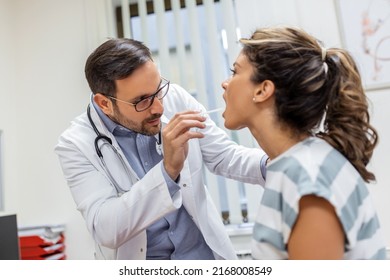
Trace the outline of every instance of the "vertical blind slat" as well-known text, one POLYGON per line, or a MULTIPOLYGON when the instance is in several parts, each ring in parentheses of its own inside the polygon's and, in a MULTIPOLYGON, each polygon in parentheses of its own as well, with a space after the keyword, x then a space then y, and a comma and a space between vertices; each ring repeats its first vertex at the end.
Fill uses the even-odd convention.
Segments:
MULTIPOLYGON (((222 59, 218 40, 219 36, 217 23, 215 5, 213 0, 204 0, 203 2, 205 10, 205 14, 207 26, 206 30, 207 40, 207 58, 210 62, 208 66, 210 72, 209 87, 208 101, 209 109, 212 108, 221 107, 223 100, 221 96, 222 90, 218 81, 222 81, 223 75, 223 67, 224 63, 222 59)), ((220 206, 220 208, 223 217, 226 218, 225 223, 229 222, 230 216, 230 208, 228 198, 228 191, 225 177, 219 177, 217 181, 220 206)), ((218 124, 221 118, 215 115, 211 117, 218 124)))
POLYGON ((219 38, 216 16, 215 5, 213 0, 204 0, 203 3, 204 3, 205 11, 207 26, 208 54, 211 63, 209 65, 211 72, 211 81, 210 89, 213 89, 209 96, 208 101, 210 107, 214 108, 222 106, 223 101, 221 95, 222 90, 220 84, 224 76, 223 71, 223 67, 224 63, 221 56, 221 50, 219 47, 218 37, 219 38))
POLYGON ((182 26, 182 19, 180 13, 180 4, 179 0, 171 0, 172 8, 174 19, 175 25, 174 23, 175 28, 176 40, 176 50, 178 58, 178 63, 180 79, 181 86, 188 90, 189 86, 187 77, 187 73, 188 69, 186 69, 186 65, 188 65, 186 61, 185 44, 184 35, 183 37, 184 32, 182 26))
POLYGON ((195 71, 196 87, 196 91, 197 95, 196 98, 203 104, 207 107, 208 106, 207 101, 207 92, 205 82, 204 71, 204 67, 202 47, 200 40, 200 34, 198 24, 198 20, 196 8, 196 4, 195 0, 185 0, 185 4, 188 12, 188 16, 190 29, 189 31, 190 35, 191 53, 192 53, 195 71))
POLYGON ((107 21, 107 26, 108 32, 107 30, 108 35, 110 38, 114 38, 117 37, 117 31, 116 33, 114 22, 115 24, 114 15, 114 11, 113 7, 112 0, 105 0, 105 5, 107 21))
POLYGON ((122 18, 123 36, 125 38, 132 38, 130 26, 130 16, 129 1, 127 0, 121 0, 121 10, 122 18))
POLYGON ((228 47, 227 52, 229 65, 232 65, 235 60, 235 59, 239 52, 239 47, 237 42, 236 25, 236 17, 234 11, 234 9, 233 0, 221 0, 221 4, 222 10, 223 20, 226 31, 228 47))
POLYGON ((146 0, 138 0, 138 13, 140 17, 141 29, 142 41, 148 46, 150 45, 149 36, 148 37, 149 32, 148 32, 147 13, 146 0))
POLYGON ((158 56, 160 61, 159 65, 161 74, 164 76, 170 77, 171 75, 169 68, 170 63, 169 52, 169 46, 168 41, 165 14, 165 8, 164 1, 158 0, 153 0, 155 15, 156 13, 156 22, 158 38, 158 51, 159 55, 158 56))

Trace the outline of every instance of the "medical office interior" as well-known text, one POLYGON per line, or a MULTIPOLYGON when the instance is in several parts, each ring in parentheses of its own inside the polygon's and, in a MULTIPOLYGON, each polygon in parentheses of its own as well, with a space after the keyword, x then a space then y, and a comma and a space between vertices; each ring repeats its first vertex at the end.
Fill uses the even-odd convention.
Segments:
MULTIPOLYGON (((0 216, 16 215, 18 228, 49 226, 64 228, 65 259, 78 260, 93 260, 94 244, 77 209, 65 181, 56 155, 53 150, 59 136, 74 117, 85 111, 89 100, 89 90, 84 75, 84 64, 88 54, 109 37, 131 37, 145 42, 151 49, 163 76, 187 89, 210 110, 224 106, 221 83, 230 74, 229 69, 240 49, 237 38, 248 36, 258 27, 286 24, 302 27, 325 43, 326 47, 346 47, 356 56, 363 75, 371 107, 371 121, 378 131, 380 140, 370 165, 378 180, 370 186, 384 232, 388 248, 390 248, 390 174, 389 169, 390 147, 390 52, 390 1, 386 0, 211 0, 196 1, 162 0, 0 0, 0 190, 0 216), (367 56, 361 56, 363 47, 367 56), (365 11, 365 21, 360 20, 365 11)), ((242 258, 249 258, 251 226, 255 216, 262 192, 259 186, 240 183, 212 176, 206 169, 208 187, 221 213, 238 255, 242 258)), ((257 146, 247 130, 228 132, 236 142, 249 146, 257 146)), ((219 111, 211 116, 223 129, 223 120, 219 111)))

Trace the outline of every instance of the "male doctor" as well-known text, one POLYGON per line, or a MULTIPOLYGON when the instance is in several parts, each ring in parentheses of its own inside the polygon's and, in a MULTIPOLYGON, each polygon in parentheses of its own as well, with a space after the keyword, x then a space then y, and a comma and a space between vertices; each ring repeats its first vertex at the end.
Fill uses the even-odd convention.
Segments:
POLYGON ((226 134, 207 117, 203 116, 205 108, 183 89, 160 76, 149 49, 140 42, 129 39, 110 39, 98 47, 86 61, 85 72, 92 94, 87 112, 77 117, 60 137, 55 149, 60 161, 64 175, 78 209, 84 218, 88 229, 96 243, 96 259, 236 259, 236 255, 218 212, 205 186, 202 171, 203 164, 213 173, 245 182, 263 185, 264 181, 261 170, 267 158, 262 150, 244 148, 229 140, 226 134))

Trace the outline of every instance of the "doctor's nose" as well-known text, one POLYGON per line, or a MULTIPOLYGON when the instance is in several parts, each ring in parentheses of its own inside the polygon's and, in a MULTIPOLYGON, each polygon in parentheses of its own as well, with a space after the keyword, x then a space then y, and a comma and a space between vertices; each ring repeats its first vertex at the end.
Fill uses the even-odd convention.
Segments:
POLYGON ((153 114, 162 114, 162 113, 164 109, 163 103, 163 99, 155 98, 154 99, 152 105, 150 107, 150 112, 153 114))

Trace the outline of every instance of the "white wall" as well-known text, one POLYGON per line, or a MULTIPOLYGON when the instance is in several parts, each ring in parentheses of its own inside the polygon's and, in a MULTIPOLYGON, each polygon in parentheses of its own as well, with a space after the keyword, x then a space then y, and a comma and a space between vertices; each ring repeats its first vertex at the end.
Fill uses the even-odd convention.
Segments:
MULTIPOLYGON (((88 37, 85 6, 84 1, 74 0, 63 1, 57 0, 0 0, 0 36, 1 40, 0 49, 1 71, 0 82, 2 86, 0 94, 2 103, 0 127, 3 131, 4 153, 4 177, 5 211, 18 214, 18 225, 23 226, 42 224, 66 224, 68 229, 67 236, 68 254, 70 258, 93 258, 82 241, 88 238, 84 224, 79 213, 75 211, 75 207, 59 167, 58 160, 53 151, 54 146, 60 133, 66 128, 73 117, 85 110, 88 99, 88 90, 84 80, 83 67, 87 54, 91 50, 87 49, 88 37)), ((89 248, 91 243, 87 241, 89 248)))
MULTIPOLYGON (((15 153, 14 146, 7 144, 16 141, 15 136, 14 128, 12 121, 16 119, 17 106, 15 96, 15 80, 16 82, 15 68, 14 33, 12 21, 14 15, 13 10, 11 5, 11 1, 7 1, 1 0, 0 5, 0 34, 1 38, 0 49, 0 83, 1 87, 0 92, 0 97, 2 105, 2 109, 0 111, 0 130, 2 130, 2 140, 3 144, 1 158, 3 166, 1 182, 3 187, 3 192, 7 191, 15 197, 18 190, 9 188, 10 178, 5 174, 11 174, 12 168, 7 164, 12 164, 13 159, 10 155, 15 153)), ((3 196, 2 201, 5 207, 7 202, 3 196)))
POLYGON ((378 211, 379 218, 384 229, 387 246, 390 247, 390 183, 389 161, 390 151, 390 127, 389 123, 390 117, 390 112, 389 108, 390 100, 390 89, 383 90, 371 91, 367 94, 372 103, 371 114, 372 123, 378 131, 379 135, 379 143, 377 148, 374 152, 372 162, 370 165, 376 176, 377 182, 372 184, 371 185, 371 190, 373 194, 373 198, 378 211))
MULTIPOLYGON (((85 59, 91 51, 109 35, 111 28, 107 23, 106 0, 0 0, 0 98, 2 105, 0 112, 0 128, 3 132, 4 148, 4 175, 3 179, 6 211, 17 213, 19 225, 48 224, 65 224, 67 229, 66 235, 67 255, 69 259, 92 259, 93 246, 81 216, 76 209, 65 182, 53 149, 59 135, 74 117, 85 110, 89 95, 83 72, 85 59)), ((338 45, 340 41, 332 0, 313 1, 309 0, 280 0, 276 1, 254 0, 241 0, 236 2, 238 18, 243 36, 248 35, 257 27, 279 23, 299 24, 319 37, 329 46, 338 45)), ((390 149, 390 134, 388 123, 390 112, 385 106, 390 103, 390 90, 369 92, 373 105, 373 122, 379 131, 381 140, 373 159, 372 168, 377 173, 378 183, 373 186, 374 197, 387 238, 387 243, 390 247, 390 221, 387 200, 390 196, 390 175, 386 168, 390 149)))

